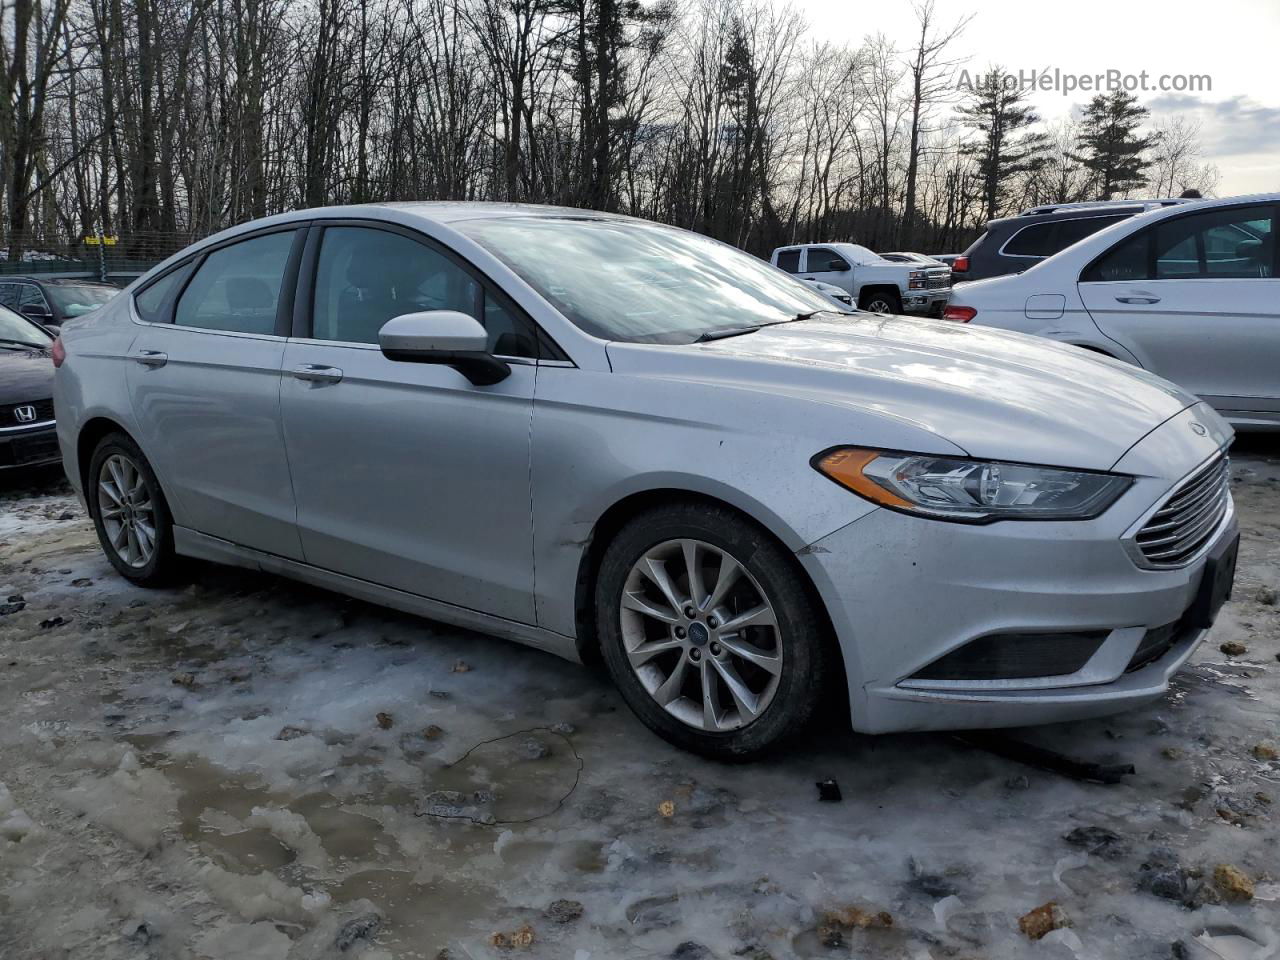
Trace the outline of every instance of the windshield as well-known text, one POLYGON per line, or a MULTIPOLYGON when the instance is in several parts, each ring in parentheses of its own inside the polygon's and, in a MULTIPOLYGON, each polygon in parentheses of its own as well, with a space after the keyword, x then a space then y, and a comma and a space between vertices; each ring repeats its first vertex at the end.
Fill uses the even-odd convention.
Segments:
POLYGON ((46 332, 24 317, 5 307, 0 306, 0 348, 22 345, 27 345, 43 349, 49 347, 52 338, 46 332))
POLYGON ((708 332, 746 328, 787 321, 812 311, 836 312, 839 308, 830 300, 758 258, 694 233, 644 222, 567 218, 502 218, 465 221, 453 225, 499 258, 581 329, 602 339, 654 343, 692 343, 708 332))
POLYGON ((105 304, 113 298, 119 291, 113 287, 103 286, 68 284, 49 284, 44 287, 46 293, 54 302, 63 316, 68 318, 80 316, 105 304))

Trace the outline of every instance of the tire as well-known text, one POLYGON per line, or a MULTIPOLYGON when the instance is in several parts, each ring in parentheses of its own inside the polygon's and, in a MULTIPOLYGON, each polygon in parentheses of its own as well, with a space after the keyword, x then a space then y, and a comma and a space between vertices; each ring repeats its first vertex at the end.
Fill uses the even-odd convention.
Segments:
POLYGON ((85 496, 100 544, 108 560, 123 577, 142 587, 167 586, 178 580, 182 564, 174 549, 172 517, 158 480, 141 450, 129 437, 121 433, 111 433, 99 442, 90 459, 85 485, 85 496), (116 496, 123 487, 132 487, 132 498, 127 492, 122 500, 116 496))
POLYGON ((897 292, 889 290, 865 292, 859 298, 859 308, 865 311, 897 315, 902 313, 901 299, 897 292))
POLYGON ((678 747, 718 760, 743 761, 757 757, 803 731, 812 718, 826 689, 831 647, 824 618, 819 615, 798 562, 766 532, 729 508, 686 502, 647 510, 628 522, 605 548, 596 580, 595 618, 604 664, 626 703, 651 730, 678 747), (660 582, 664 577, 677 603, 702 599, 693 616, 674 608, 660 582), (694 569, 700 570, 701 590, 690 591, 688 543, 692 545, 694 569), (752 611, 751 623, 731 632, 722 629, 752 611), (739 684, 739 697, 729 688, 730 676, 739 684), (723 593, 717 589, 725 572, 723 593))

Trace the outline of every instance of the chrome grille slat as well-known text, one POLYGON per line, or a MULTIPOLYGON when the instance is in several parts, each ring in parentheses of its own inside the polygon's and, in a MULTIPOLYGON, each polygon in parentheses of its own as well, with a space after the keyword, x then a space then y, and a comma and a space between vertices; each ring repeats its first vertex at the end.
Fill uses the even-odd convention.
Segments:
POLYGON ((1219 504, 1216 509, 1205 517, 1179 537, 1169 542, 1178 545, 1166 550, 1153 551, 1145 549, 1153 544, 1143 544, 1144 551, 1150 560, 1162 560, 1192 551, 1202 543, 1204 538, 1214 529, 1225 511, 1225 504, 1219 504))
POLYGON ((1213 491, 1222 480, 1226 472, 1225 468, 1218 468, 1211 473, 1195 477, 1186 483, 1185 488, 1173 497, 1156 513, 1156 517, 1176 513, 1192 501, 1203 495, 1206 491, 1213 491))
POLYGON ((1197 484, 1180 497, 1176 498, 1176 502, 1160 508, 1151 519, 1153 520, 1173 516, 1203 499, 1216 493, 1222 482, 1222 475, 1215 475, 1197 484))
POLYGON ((1182 481, 1134 536, 1134 543, 1151 566, 1168 568, 1181 566, 1191 561, 1209 540, 1228 512, 1230 499, 1230 473, 1228 458, 1223 454, 1182 481))
POLYGON ((1138 539, 1144 546, 1167 542, 1168 538, 1153 540, 1144 539, 1150 535, 1172 529, 1184 529, 1188 526, 1195 524, 1205 513, 1210 512, 1219 504, 1220 499, 1217 495, 1218 491, 1211 489, 1209 495, 1198 500, 1193 507, 1178 515, 1173 519, 1157 524, 1147 523, 1138 535, 1138 539))

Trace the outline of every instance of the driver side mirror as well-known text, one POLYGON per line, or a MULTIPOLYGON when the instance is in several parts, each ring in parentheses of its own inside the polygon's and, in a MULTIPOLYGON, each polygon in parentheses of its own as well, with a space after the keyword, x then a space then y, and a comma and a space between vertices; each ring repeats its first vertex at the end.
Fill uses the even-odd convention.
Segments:
POLYGON ((838 259, 833 259, 828 262, 826 269, 829 272, 844 272, 849 269, 848 265, 845 261, 838 259))
POLYGON ((511 374, 509 365, 488 352, 488 333, 475 318, 459 311, 435 310, 400 315, 389 320, 379 331, 379 345, 384 356, 394 361, 441 364, 455 368, 476 386, 496 384, 511 374))
POLYGON ((48 308, 42 305, 29 303, 21 305, 18 309, 18 312, 30 319, 40 322, 47 319, 51 319, 52 315, 48 308))

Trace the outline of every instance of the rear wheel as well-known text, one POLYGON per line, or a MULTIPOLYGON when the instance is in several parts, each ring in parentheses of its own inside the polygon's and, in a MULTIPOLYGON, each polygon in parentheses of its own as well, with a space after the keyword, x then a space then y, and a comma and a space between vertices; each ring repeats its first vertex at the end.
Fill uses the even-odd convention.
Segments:
POLYGON ((874 290, 862 294, 859 305, 862 310, 875 313, 890 314, 902 314, 901 299, 896 292, 889 290, 874 290))
POLYGON ((155 474, 138 446, 124 434, 116 433, 104 437, 95 449, 89 464, 85 495, 101 546, 108 559, 121 575, 141 586, 161 586, 172 582, 179 571, 179 560, 174 549, 172 517, 155 474))
POLYGON ((626 525, 606 549, 597 582, 596 612, 604 662, 625 700, 647 726, 675 745, 718 759, 747 760, 802 730, 812 717, 824 687, 828 642, 797 564, 768 534, 727 508, 684 503, 645 512, 626 525))

